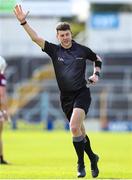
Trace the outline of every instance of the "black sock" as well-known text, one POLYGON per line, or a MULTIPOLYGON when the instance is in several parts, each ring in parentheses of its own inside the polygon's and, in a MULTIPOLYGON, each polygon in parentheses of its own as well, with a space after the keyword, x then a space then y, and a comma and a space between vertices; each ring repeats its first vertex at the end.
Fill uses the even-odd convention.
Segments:
POLYGON ((95 156, 95 155, 92 150, 91 148, 90 141, 87 135, 86 134, 84 141, 85 146, 84 149, 88 156, 90 160, 93 160, 95 156))
POLYGON ((78 158, 78 162, 79 166, 84 167, 84 137, 82 136, 78 136, 80 137, 73 137, 73 144, 76 151, 77 156, 78 158))
POLYGON ((3 155, 0 155, 0 162, 4 161, 3 160, 3 155))

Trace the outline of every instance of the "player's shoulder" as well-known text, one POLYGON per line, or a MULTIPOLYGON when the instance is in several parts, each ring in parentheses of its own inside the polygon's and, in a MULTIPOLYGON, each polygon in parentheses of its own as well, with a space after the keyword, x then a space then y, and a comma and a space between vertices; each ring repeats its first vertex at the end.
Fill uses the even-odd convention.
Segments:
POLYGON ((0 79, 5 79, 5 75, 2 73, 0 73, 0 79))

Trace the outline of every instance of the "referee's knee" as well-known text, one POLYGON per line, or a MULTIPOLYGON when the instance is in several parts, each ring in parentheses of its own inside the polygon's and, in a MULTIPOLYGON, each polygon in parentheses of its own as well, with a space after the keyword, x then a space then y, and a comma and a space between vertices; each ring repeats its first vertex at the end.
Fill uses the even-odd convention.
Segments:
POLYGON ((73 135, 75 135, 75 136, 79 134, 80 133, 80 129, 76 126, 70 125, 70 129, 73 135))

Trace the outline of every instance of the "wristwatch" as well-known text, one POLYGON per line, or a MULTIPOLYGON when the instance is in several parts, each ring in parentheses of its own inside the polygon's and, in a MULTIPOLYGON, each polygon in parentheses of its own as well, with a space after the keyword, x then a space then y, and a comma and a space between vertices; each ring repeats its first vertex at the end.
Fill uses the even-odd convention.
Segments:
POLYGON ((100 74, 97 70, 94 74, 98 76, 99 78, 100 76, 100 74))

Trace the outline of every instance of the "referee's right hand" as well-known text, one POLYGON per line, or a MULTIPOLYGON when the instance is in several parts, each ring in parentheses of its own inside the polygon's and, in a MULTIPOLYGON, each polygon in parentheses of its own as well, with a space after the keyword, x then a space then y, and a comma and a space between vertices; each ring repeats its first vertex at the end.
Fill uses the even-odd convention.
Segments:
POLYGON ((18 20, 18 22, 19 20, 21 24, 22 23, 26 21, 26 20, 27 15, 28 17, 29 11, 28 11, 25 13, 22 8, 21 5, 16 5, 14 9, 14 13, 18 20))

